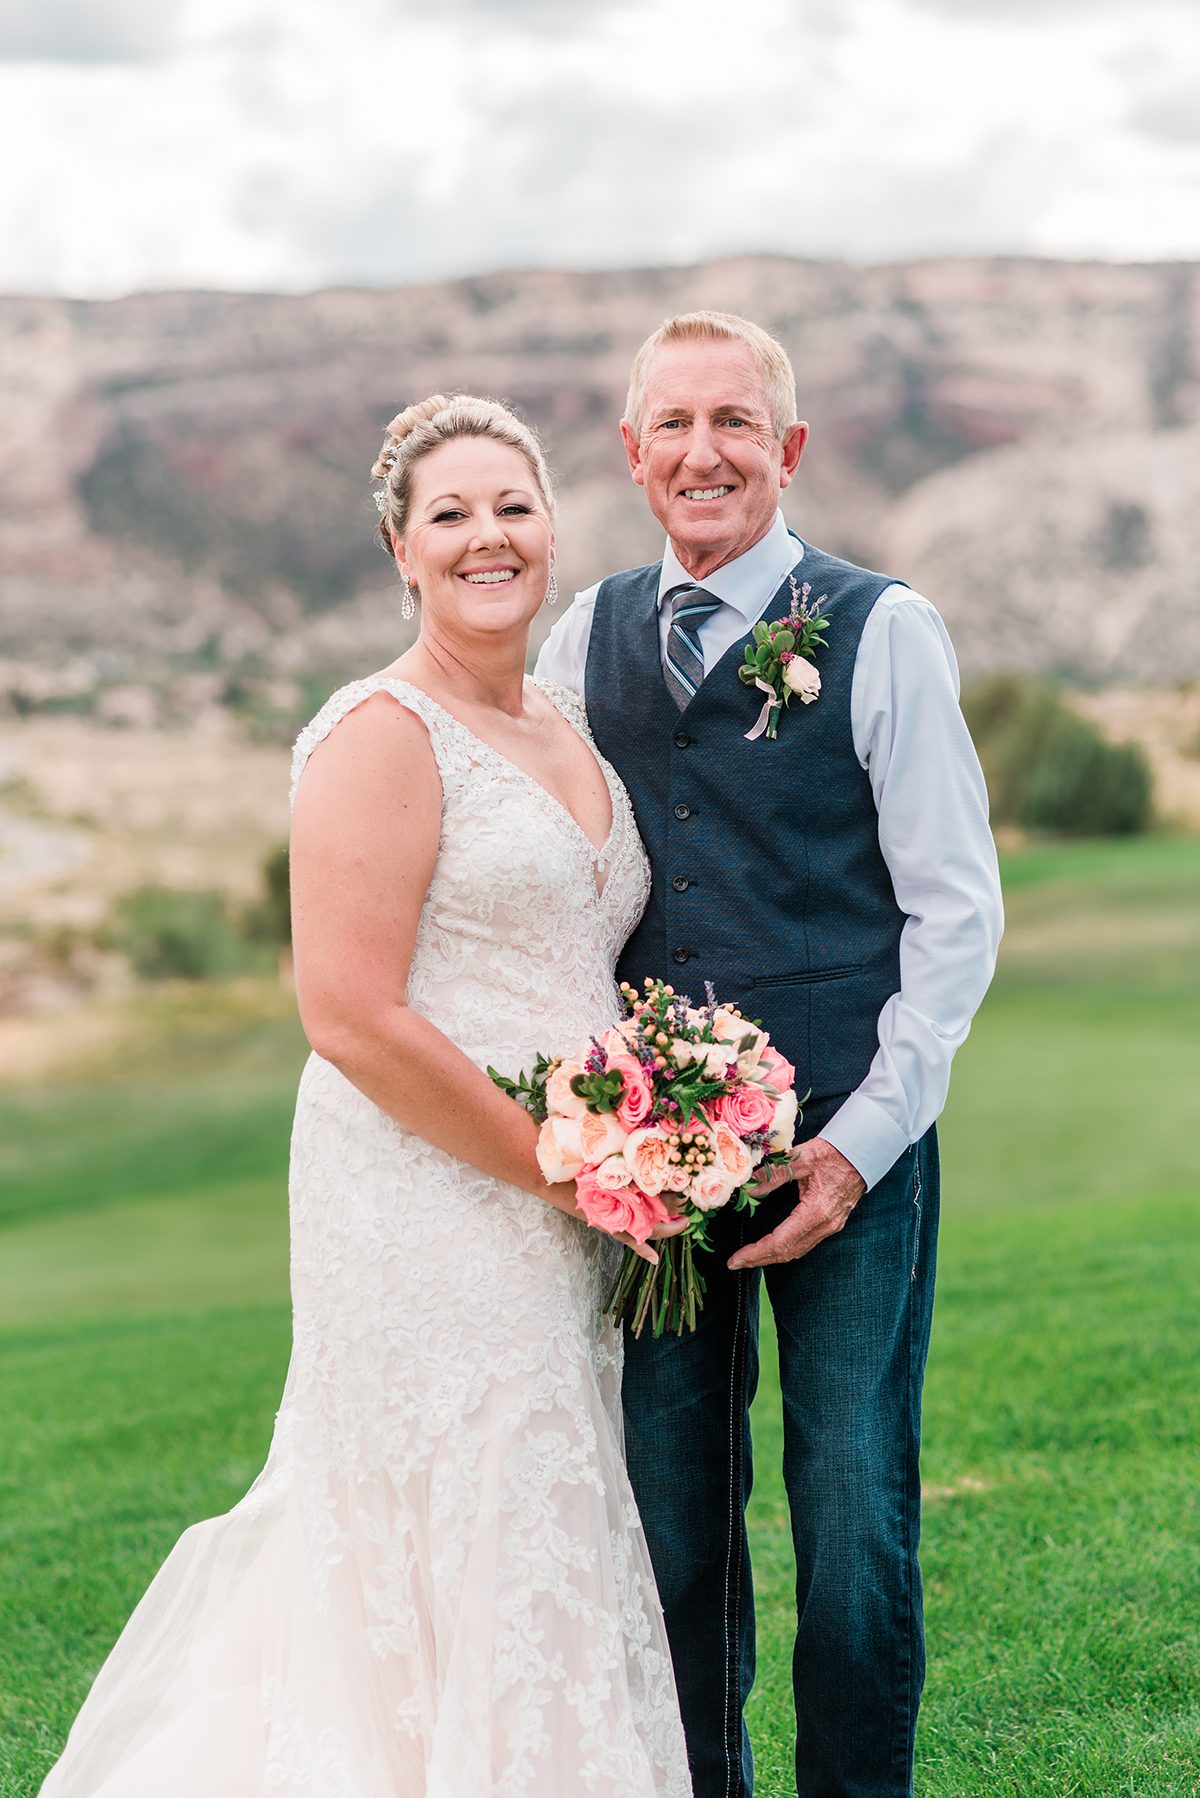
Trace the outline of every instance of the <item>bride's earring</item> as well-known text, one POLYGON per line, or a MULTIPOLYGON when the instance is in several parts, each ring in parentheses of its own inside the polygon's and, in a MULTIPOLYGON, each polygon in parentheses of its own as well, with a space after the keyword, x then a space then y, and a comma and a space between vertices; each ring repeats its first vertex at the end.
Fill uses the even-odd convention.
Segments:
POLYGON ((415 603, 411 584, 407 573, 401 570, 402 593, 401 614, 406 621, 412 619, 415 614, 415 603))
POLYGON ((552 555, 550 566, 550 574, 545 603, 552 607, 556 604, 559 596, 555 562, 552 555))

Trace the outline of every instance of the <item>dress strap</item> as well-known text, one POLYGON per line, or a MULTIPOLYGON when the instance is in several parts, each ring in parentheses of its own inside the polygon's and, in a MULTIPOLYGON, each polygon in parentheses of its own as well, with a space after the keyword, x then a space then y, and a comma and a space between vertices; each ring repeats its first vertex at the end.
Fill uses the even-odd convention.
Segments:
POLYGON ((352 682, 334 692, 321 709, 299 734, 293 749, 289 803, 293 805, 303 770, 312 752, 346 716, 377 692, 384 692, 419 717, 426 726, 444 788, 451 780, 465 775, 472 764, 469 734, 455 718, 419 688, 408 682, 383 675, 372 675, 352 682))

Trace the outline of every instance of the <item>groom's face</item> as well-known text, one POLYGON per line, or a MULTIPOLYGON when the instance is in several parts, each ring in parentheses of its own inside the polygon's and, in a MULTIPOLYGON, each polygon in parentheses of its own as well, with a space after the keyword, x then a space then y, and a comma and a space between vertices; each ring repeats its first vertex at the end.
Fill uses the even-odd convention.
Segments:
POLYGON ((766 378, 749 346, 738 341, 698 339, 665 344, 656 354, 648 372, 639 436, 625 422, 621 425, 634 482, 644 487, 649 505, 665 529, 683 566, 699 580, 750 548, 772 527, 781 490, 791 482, 803 450, 808 426, 795 424, 781 442, 774 429, 766 378))

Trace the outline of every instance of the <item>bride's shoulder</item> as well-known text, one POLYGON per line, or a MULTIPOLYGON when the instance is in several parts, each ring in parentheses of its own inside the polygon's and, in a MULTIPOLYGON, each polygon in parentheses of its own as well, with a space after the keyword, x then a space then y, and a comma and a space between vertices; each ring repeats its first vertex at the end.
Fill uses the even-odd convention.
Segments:
POLYGON ((359 678, 334 691, 300 733, 293 748, 291 775, 291 797, 294 802, 301 777, 312 755, 346 720, 354 721, 336 736, 341 756, 353 760, 402 757, 408 760, 432 747, 435 757, 441 708, 420 689, 399 678, 383 673, 359 678))

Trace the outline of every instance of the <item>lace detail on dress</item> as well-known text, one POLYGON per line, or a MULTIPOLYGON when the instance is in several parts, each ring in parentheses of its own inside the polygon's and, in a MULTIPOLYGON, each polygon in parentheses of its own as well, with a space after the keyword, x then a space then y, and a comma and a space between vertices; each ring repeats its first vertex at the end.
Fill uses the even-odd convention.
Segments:
MULTIPOLYGON (((267 1469, 234 1512, 183 1537, 106 1665, 45 1792, 49 1798, 212 1798, 213 1792, 407 1798, 686 1798, 691 1790, 661 1611, 622 1456, 619 1337, 599 1308, 617 1251, 609 1239, 426 1143, 385 1116, 329 1063, 311 1055, 301 1080, 293 1132, 291 1182, 293 1354, 267 1469)), ((560 802, 415 686, 379 675, 338 691, 299 737, 293 764, 293 793, 309 756, 352 709, 381 690, 423 719, 443 786, 441 840, 410 966, 408 1000, 482 1067, 528 1069, 537 1051, 565 1052, 616 1018, 615 957, 648 897, 649 873, 624 788, 601 758, 614 814, 599 887, 596 848, 560 802)), ((581 702, 550 686, 546 694, 591 745, 581 702)))

